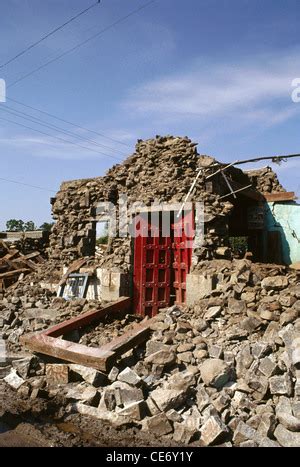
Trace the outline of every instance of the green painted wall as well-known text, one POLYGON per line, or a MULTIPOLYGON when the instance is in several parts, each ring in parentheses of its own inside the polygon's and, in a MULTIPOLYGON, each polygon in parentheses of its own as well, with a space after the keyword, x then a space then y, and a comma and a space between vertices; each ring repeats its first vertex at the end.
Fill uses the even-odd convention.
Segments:
POLYGON ((281 231, 281 238, 284 264, 291 264, 300 260, 300 205, 292 202, 271 202, 265 204, 265 223, 266 231, 281 231))

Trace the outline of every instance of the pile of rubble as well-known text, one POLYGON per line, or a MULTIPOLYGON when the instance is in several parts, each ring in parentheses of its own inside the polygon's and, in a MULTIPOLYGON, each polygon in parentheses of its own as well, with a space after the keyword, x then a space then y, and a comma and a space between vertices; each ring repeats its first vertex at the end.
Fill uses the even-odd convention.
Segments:
POLYGON ((271 193, 284 192, 286 191, 279 181, 276 173, 272 169, 270 166, 263 168, 255 170, 250 170, 246 172, 253 185, 259 192, 264 193, 271 193))
MULTIPOLYGON (((228 194, 228 187, 220 172, 208 181, 205 176, 215 173, 220 166, 212 157, 199 155, 196 148, 197 144, 186 137, 158 136, 156 138, 144 141, 138 140, 135 152, 122 163, 114 166, 102 177, 64 182, 52 203, 53 216, 56 221, 50 239, 49 257, 55 259, 64 261, 68 263, 79 257, 94 255, 95 243, 95 235, 94 222, 101 217, 96 207, 102 202, 109 202, 116 206, 117 225, 127 222, 126 215, 119 216, 119 207, 118 200, 121 195, 126 195, 129 208, 137 202, 149 207, 152 203, 182 203, 197 174, 197 170, 201 168, 201 173, 189 201, 200 201, 204 203, 205 210, 206 236, 202 251, 196 253, 202 258, 211 257, 217 248, 227 244, 226 218, 234 207, 226 198, 221 199, 221 195, 228 194)), ((105 257, 99 263, 108 267, 117 267, 125 272, 131 269, 130 238, 114 238, 108 246, 105 257)), ((228 174, 230 179, 242 180, 243 186, 249 185, 250 181, 241 170, 230 167, 228 174)))
POLYGON ((39 251, 34 251, 28 254, 23 254, 20 250, 11 247, 4 241, 0 240, 0 294, 18 280, 23 278, 25 275, 37 270, 41 265, 45 263, 45 259, 41 255, 39 251))
MULTIPOLYGON (((235 260, 234 263, 221 261, 222 276, 217 287, 211 294, 192 305, 181 308, 175 306, 161 311, 151 322, 152 335, 145 345, 141 345, 121 357, 108 374, 75 364, 53 363, 36 357, 14 362, 14 369, 5 377, 5 381, 24 397, 53 399, 59 394, 63 401, 64 409, 69 417, 76 413, 95 418, 119 428, 133 426, 156 437, 181 444, 239 446, 300 446, 300 282, 299 273, 288 270, 283 276, 277 267, 262 269, 245 260, 235 260)), ((130 325, 132 319, 128 316, 116 330, 118 334, 125 325, 130 325)), ((91 341, 84 341, 90 345, 97 344, 97 332, 91 341)), ((106 327, 100 326, 99 331, 105 331, 106 327)))

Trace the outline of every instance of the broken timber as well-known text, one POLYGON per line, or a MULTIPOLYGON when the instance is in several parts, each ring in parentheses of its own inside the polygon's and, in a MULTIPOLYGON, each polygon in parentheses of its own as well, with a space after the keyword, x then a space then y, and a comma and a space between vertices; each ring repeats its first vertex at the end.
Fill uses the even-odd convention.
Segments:
POLYGON ((95 368, 103 372, 108 372, 118 357, 132 348, 140 344, 146 340, 150 333, 150 326, 151 320, 143 321, 128 332, 99 348, 94 348, 57 338, 73 330, 87 325, 93 322, 102 320, 107 316, 116 315, 124 311, 124 313, 128 312, 131 306, 131 298, 123 297, 111 305, 107 305, 100 310, 88 312, 82 315, 64 322, 40 333, 22 336, 20 342, 32 351, 42 353, 63 360, 95 368))

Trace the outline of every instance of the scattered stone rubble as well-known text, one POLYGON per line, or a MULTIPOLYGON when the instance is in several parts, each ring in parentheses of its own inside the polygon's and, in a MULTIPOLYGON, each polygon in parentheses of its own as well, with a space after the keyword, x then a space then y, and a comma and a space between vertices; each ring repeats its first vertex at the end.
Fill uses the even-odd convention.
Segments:
MULTIPOLYGON (((217 271, 221 271, 217 288, 193 305, 180 308, 175 305, 160 312, 151 325, 152 334, 147 343, 125 354, 107 374, 79 365, 54 362, 35 356, 30 356, 13 362, 13 368, 2 373, 7 384, 16 390, 20 397, 35 399, 40 398, 50 400, 59 396, 67 414, 77 413, 98 419, 117 428, 133 426, 145 433, 149 432, 158 438, 196 446, 232 446, 251 447, 300 446, 300 278, 298 272, 274 266, 259 266, 244 260, 214 262, 217 271)), ((76 306, 76 302, 66 305, 66 311, 76 306)), ((128 316, 121 326, 133 322, 128 316)), ((66 318, 62 313, 59 320, 66 318)), ((115 328, 117 334, 121 329, 115 328)))
MULTIPOLYGON (((95 247, 95 222, 102 217, 97 211, 98 202, 108 202, 116 206, 117 228, 119 224, 119 195, 127 195, 128 207, 137 202, 142 202, 144 206, 149 206, 153 203, 182 203, 197 174, 197 169, 201 168, 201 173, 190 201, 204 201, 206 233, 204 245, 195 254, 200 259, 210 259, 218 256, 217 248, 228 246, 228 215, 232 212, 233 206, 227 198, 221 199, 221 196, 228 194, 229 188, 220 173, 209 179, 205 177, 212 174, 222 165, 211 157, 198 155, 196 144, 186 137, 158 136, 156 138, 144 141, 138 139, 135 152, 122 163, 114 166, 102 177, 64 182, 52 203, 53 216, 56 221, 50 239, 49 257, 56 260, 61 260, 68 263, 80 257, 94 255, 95 247)), ((111 239, 103 259, 98 259, 101 266, 127 272, 131 270, 131 251, 130 238, 117 238, 111 239)), ((268 169, 267 174, 249 176, 237 168, 231 167, 226 170, 227 178, 233 182, 238 182, 240 187, 247 187, 252 181, 258 189, 278 191, 282 189, 274 172, 268 169)), ((125 216, 121 215, 121 224, 126 221, 125 216)))

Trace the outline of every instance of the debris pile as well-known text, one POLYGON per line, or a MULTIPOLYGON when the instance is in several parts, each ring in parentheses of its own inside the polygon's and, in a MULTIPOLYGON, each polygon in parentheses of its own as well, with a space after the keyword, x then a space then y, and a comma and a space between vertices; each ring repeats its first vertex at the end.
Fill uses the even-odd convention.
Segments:
MULTIPOLYGON (((160 312, 150 323, 152 334, 146 345, 141 345, 123 355, 106 375, 94 369, 66 363, 52 363, 31 357, 22 362, 15 362, 13 370, 5 377, 5 381, 25 397, 50 399, 60 394, 63 399, 64 409, 68 417, 77 413, 98 419, 118 428, 134 426, 143 432, 181 444, 239 446, 300 446, 300 283, 299 272, 288 270, 283 275, 280 267, 266 265, 264 269, 245 260, 236 260, 231 263, 222 261, 217 269, 223 271, 217 289, 193 305, 180 308, 175 305, 160 312)), ((102 345, 101 334, 94 333, 92 345, 102 345)), ((132 318, 128 317, 120 326, 130 324, 132 318)))
POLYGON ((264 193, 271 193, 284 192, 286 191, 279 181, 276 173, 269 166, 264 168, 255 170, 250 170, 246 172, 250 180, 253 185, 259 192, 264 193))
MULTIPOLYGON (((182 203, 197 174, 197 169, 202 170, 189 201, 200 201, 204 203, 206 230, 206 238, 202 250, 197 252, 198 257, 208 259, 213 256, 217 248, 228 244, 228 238, 226 218, 234 207, 226 198, 220 199, 222 195, 230 193, 228 187, 220 173, 206 181, 206 177, 216 172, 221 165, 210 156, 198 156, 196 144, 186 137, 158 136, 156 138, 144 141, 139 140, 136 145, 136 151, 122 163, 114 166, 102 177, 64 182, 52 203, 53 216, 56 221, 50 239, 49 257, 56 260, 62 260, 68 263, 82 256, 93 256, 95 249, 95 232, 94 223, 102 218, 98 206, 100 202, 112 203, 116 208, 117 225, 131 219, 128 212, 128 220, 124 214, 119 216, 119 196, 126 195, 129 208, 137 202, 145 206, 162 203, 182 203)), ((108 246, 106 253, 100 264, 109 267, 116 267, 124 271, 131 270, 130 238, 114 238, 108 246)), ((230 179, 242 180, 243 186, 249 185, 250 181, 240 170, 232 167, 228 170, 230 179)))
POLYGON ((0 240, 0 295, 7 288, 19 279, 21 279, 26 275, 32 272, 37 270, 39 266, 45 262, 39 251, 32 252, 26 255, 25 255, 16 249, 10 249, 8 245, 4 241, 0 240))

